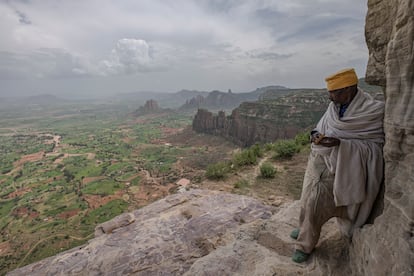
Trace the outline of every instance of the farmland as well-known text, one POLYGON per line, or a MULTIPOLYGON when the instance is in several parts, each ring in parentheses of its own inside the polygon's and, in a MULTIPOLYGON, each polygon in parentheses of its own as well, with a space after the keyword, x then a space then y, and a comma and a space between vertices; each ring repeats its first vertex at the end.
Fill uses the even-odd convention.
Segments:
MULTIPOLYGON (((181 114, 170 112, 135 117, 130 114, 137 107, 122 103, 110 104, 88 102, 84 103, 30 104, 1 106, 0 111, 0 190, 0 275, 10 270, 82 244, 92 237, 96 225, 110 219, 123 212, 141 207, 176 190, 176 182, 184 176, 195 181, 200 178, 201 173, 196 166, 202 167, 203 154, 213 148, 207 149, 202 145, 188 144, 193 134, 188 128, 192 119, 192 114, 181 114)), ((217 153, 212 153, 210 162, 222 158, 226 151, 221 148, 217 153)))

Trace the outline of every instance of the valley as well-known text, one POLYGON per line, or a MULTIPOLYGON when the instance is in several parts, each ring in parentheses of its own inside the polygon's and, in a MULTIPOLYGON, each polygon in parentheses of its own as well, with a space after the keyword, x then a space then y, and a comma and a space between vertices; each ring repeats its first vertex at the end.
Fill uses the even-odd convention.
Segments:
MULTIPOLYGON (((301 90, 289 97, 285 87, 279 96, 277 88, 260 90, 262 101, 242 103, 235 111, 242 115, 238 121, 230 116, 228 122, 236 122, 240 130, 251 129, 247 136, 238 130, 240 137, 250 137, 247 143, 239 143, 231 133, 193 131, 196 111, 192 109, 184 110, 178 105, 161 109, 155 101, 148 101, 143 108, 143 101, 136 101, 129 98, 110 101, 66 101, 44 96, 38 101, 0 103, 0 274, 83 244, 92 238, 96 226, 124 212, 133 211, 168 195, 187 189, 210 189, 246 195, 256 198, 269 205, 278 206, 285 202, 299 198, 308 153, 307 134, 303 133, 301 140, 283 141, 279 143, 275 139, 292 138, 299 132, 306 130, 316 120, 325 106, 319 90, 303 94, 301 90), (265 164, 274 168, 275 175, 270 178, 262 177, 261 170, 265 164), (293 150, 287 158, 278 158, 278 147, 282 150, 293 150), (213 177, 208 177, 212 167, 226 172, 217 176, 213 170, 213 177), (270 132, 268 136, 260 133, 264 129, 286 134, 281 136, 270 132), (286 126, 290 121, 293 127, 287 132, 286 126), (240 148, 237 144, 247 146, 252 148, 240 148), (254 141, 262 143, 253 146, 254 141)), ((228 98, 223 106, 216 102, 218 110, 228 108, 228 98)), ((209 125, 209 121, 205 120, 200 125, 209 125)), ((187 92, 188 100, 194 95, 187 92)), ((261 96, 256 90, 253 95, 261 96)), ((238 95, 228 94, 233 98, 238 95)))

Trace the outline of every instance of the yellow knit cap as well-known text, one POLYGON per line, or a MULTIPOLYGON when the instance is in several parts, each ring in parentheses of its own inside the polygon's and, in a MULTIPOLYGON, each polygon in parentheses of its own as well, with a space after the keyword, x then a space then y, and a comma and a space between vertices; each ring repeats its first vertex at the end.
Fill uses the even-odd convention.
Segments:
POLYGON ((326 84, 327 82, 327 87, 328 91, 330 91, 352 86, 358 83, 358 79, 354 69, 352 68, 348 68, 339 71, 336 73, 325 78, 326 84))

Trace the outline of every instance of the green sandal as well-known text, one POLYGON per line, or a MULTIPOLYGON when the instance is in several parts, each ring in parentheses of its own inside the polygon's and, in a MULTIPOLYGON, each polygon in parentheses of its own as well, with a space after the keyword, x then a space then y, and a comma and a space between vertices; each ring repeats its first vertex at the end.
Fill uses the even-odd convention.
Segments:
POLYGON ((300 231, 300 229, 298 228, 294 229, 290 234, 290 236, 291 238, 296 240, 298 238, 300 231))
POLYGON ((305 262, 308 258, 310 254, 305 253, 299 250, 295 250, 294 255, 293 253, 292 259, 294 262, 299 263, 305 262))

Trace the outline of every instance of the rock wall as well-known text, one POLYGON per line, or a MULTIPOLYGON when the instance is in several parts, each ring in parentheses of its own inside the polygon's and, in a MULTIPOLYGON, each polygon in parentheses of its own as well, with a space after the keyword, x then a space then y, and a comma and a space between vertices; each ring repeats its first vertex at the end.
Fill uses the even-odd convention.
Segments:
POLYGON ((299 91, 287 96, 276 95, 274 99, 269 95, 265 96, 270 99, 253 102, 244 102, 237 108, 233 110, 231 115, 227 117, 222 110, 216 115, 204 109, 199 109, 193 120, 193 128, 196 132, 222 136, 238 145, 243 147, 252 145, 256 143, 262 143, 273 142, 278 139, 285 139, 292 138, 298 133, 303 131, 308 128, 313 127, 325 111, 329 101, 325 90, 310 90, 306 92, 299 91))
POLYGON ((366 80, 372 84, 385 86, 386 108, 384 122, 386 141, 384 148, 385 168, 385 182, 384 209, 382 214, 376 218, 373 225, 366 226, 357 232, 354 236, 350 252, 350 260, 354 275, 414 275, 414 0, 368 0, 368 13, 366 19, 366 39, 370 54, 366 76, 366 80))
POLYGON ((230 116, 226 116, 222 110, 216 115, 204 109, 199 109, 193 120, 193 130, 200 133, 205 133, 224 137, 238 145, 243 147, 252 145, 257 142, 261 143, 272 142, 278 139, 292 138, 303 129, 296 126, 282 125, 275 124, 274 121, 261 118, 257 118, 249 116, 241 115, 239 111, 235 109, 230 116))

